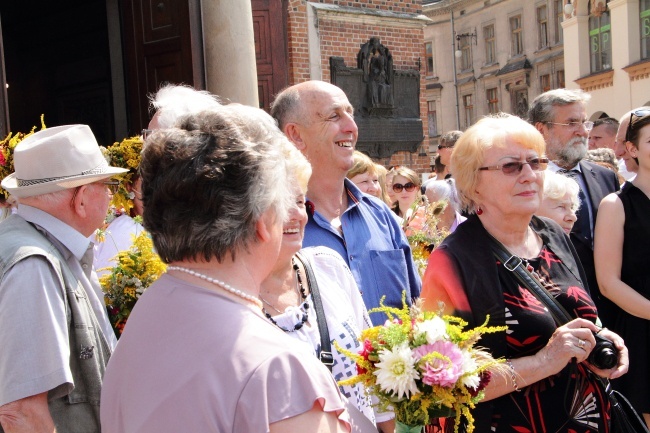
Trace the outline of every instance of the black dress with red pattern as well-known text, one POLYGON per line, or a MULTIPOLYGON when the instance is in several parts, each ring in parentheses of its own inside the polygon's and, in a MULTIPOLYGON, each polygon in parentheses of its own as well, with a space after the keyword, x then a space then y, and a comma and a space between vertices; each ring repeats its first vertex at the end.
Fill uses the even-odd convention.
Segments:
MULTIPOLYGON (((491 239, 478 218, 474 215, 469 218, 432 253, 424 276, 422 296, 437 300, 442 293, 455 305, 454 314, 462 317, 475 327, 489 319, 489 325, 508 325, 506 333, 485 334, 478 344, 489 349, 493 356, 513 359, 533 355, 546 345, 557 326, 549 312, 528 289, 520 287, 515 277, 498 262, 491 251, 491 239)), ((568 364, 561 372, 531 385, 492 400, 479 403, 473 413, 477 433, 504 432, 565 433, 609 432, 609 404, 596 378, 584 365, 573 362, 568 364)), ((557 224, 549 219, 533 217, 531 227, 542 239, 543 247, 538 257, 528 262, 541 278, 547 288, 571 315, 596 322, 597 310, 582 281, 586 280, 575 251, 568 238, 557 224)))
MULTIPOLYGON (((559 373, 524 388, 519 392, 514 392, 495 400, 493 423, 493 431, 500 432, 608 432, 603 406, 607 405, 606 397, 584 365, 574 363, 559 373), (501 417, 505 413, 509 416, 501 417)), ((509 271, 500 266, 499 277, 504 296, 507 330, 507 358, 516 358, 533 355, 544 347, 556 328, 556 324, 546 309, 528 289, 520 286, 509 271)), ((592 321, 596 320, 597 312, 593 301, 578 279, 569 272, 554 252, 545 244, 537 258, 528 262, 536 272, 546 288, 571 315, 592 321)))

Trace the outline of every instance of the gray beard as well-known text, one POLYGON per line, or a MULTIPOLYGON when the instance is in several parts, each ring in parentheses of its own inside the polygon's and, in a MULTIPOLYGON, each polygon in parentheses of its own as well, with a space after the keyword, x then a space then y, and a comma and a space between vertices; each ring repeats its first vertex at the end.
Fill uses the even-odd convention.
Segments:
POLYGON ((588 148, 587 138, 575 137, 559 148, 556 157, 556 164, 562 167, 571 168, 573 167, 586 156, 588 148))

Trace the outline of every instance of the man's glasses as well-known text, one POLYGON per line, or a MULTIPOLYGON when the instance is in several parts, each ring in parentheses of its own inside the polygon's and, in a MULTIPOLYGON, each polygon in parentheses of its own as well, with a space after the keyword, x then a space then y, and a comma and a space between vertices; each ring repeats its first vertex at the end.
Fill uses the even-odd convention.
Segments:
POLYGON ((592 127, 593 129, 594 122, 590 121, 584 121, 582 122, 572 122, 566 123, 550 122, 546 122, 544 123, 555 125, 568 127, 573 130, 576 130, 580 128, 580 127, 584 127, 586 131, 591 131, 592 127))
POLYGON ((401 193, 404 190, 408 191, 406 192, 411 192, 415 190, 417 186, 413 183, 409 182, 405 184, 394 183, 392 186, 393 191, 397 193, 401 193))
POLYGON ((650 115, 650 110, 648 109, 639 109, 641 110, 637 110, 630 113, 630 117, 626 131, 625 139, 626 143, 627 141, 631 141, 631 132, 632 134, 634 128, 633 124, 633 117, 642 118, 647 116, 650 115))
POLYGON ((146 140, 154 131, 155 130, 149 129, 142 129, 141 134, 143 140, 146 140))
POLYGON ((119 191, 120 183, 119 181, 114 180, 110 180, 108 181, 104 181, 103 183, 109 190, 112 195, 114 195, 119 191))
POLYGON ((549 162, 548 158, 534 158, 527 161, 523 162, 522 161, 510 162, 500 165, 480 167, 478 170, 500 170, 506 175, 515 175, 520 174, 522 170, 524 165, 528 164, 533 171, 542 171, 546 169, 549 162))

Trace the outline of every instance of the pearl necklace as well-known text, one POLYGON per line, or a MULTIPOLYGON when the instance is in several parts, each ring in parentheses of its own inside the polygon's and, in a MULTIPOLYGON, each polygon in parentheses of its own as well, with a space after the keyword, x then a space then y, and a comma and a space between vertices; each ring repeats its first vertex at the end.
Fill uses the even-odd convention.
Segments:
POLYGON ((245 300, 255 305, 261 309, 264 307, 257 297, 250 295, 240 290, 236 289, 228 284, 219 280, 210 277, 187 268, 175 266, 168 266, 166 270, 173 270, 183 272, 199 278, 204 280, 221 288, 228 292, 245 300))
MULTIPOLYGON (((302 279, 299 266, 296 264, 294 259, 292 257, 292 265, 295 272, 297 288, 301 297, 299 308, 302 314, 300 320, 295 324, 293 329, 289 329, 285 328, 279 324, 277 322, 262 306, 262 311, 269 321, 286 333, 293 332, 301 329, 308 319, 308 314, 309 304, 306 300, 307 296, 306 291, 303 285, 302 279)), ((260 294, 260 299, 267 304, 280 313, 280 311, 267 301, 263 299, 260 294)))

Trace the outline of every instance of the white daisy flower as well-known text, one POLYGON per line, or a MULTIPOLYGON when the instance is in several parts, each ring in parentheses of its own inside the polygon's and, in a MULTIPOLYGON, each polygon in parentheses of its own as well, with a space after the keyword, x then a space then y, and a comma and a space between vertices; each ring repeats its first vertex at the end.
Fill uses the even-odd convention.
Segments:
POLYGON ((420 377, 418 372, 415 367, 412 351, 406 342, 393 348, 393 350, 385 349, 379 353, 380 362, 376 364, 377 369, 373 374, 377 376, 377 382, 383 391, 391 392, 399 398, 405 397, 410 398, 411 395, 419 393, 415 380, 420 377))
POLYGON ((447 333, 445 321, 439 316, 436 316, 431 319, 416 324, 416 332, 421 334, 422 333, 426 333, 427 344, 432 344, 438 341, 448 339, 449 337, 447 333))
POLYGON ((467 373, 473 372, 477 370, 478 364, 472 356, 470 352, 466 350, 462 350, 462 365, 461 369, 464 375, 461 378, 461 383, 466 386, 472 388, 477 388, 480 383, 480 378, 478 374, 467 375, 467 373))

